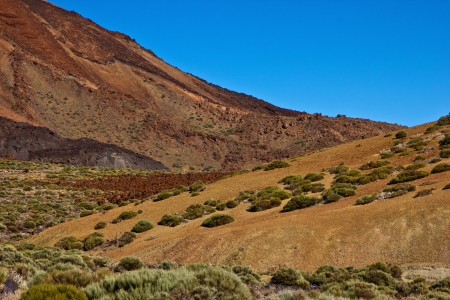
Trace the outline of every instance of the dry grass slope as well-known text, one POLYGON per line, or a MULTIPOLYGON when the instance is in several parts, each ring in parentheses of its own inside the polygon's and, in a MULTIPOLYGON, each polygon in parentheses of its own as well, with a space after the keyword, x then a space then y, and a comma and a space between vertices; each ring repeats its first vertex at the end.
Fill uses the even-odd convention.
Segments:
MULTIPOLYGON (((450 265, 448 230, 450 226, 450 189, 442 190, 450 181, 450 172, 437 173, 411 182, 417 185, 417 190, 436 188, 430 196, 415 198, 413 192, 396 198, 376 201, 366 205, 355 205, 356 198, 377 193, 388 185, 395 172, 388 178, 364 185, 359 186, 356 195, 328 204, 280 214, 281 207, 251 213, 246 210, 250 204, 244 203, 224 212, 236 219, 232 223, 213 228, 204 228, 200 226, 206 217, 195 219, 176 227, 156 226, 151 231, 138 234, 135 241, 121 248, 106 252, 96 249, 92 253, 110 257, 117 262, 124 256, 133 254, 148 262, 158 262, 169 259, 182 263, 205 262, 230 265, 248 265, 257 270, 273 269, 283 266, 312 271, 323 265, 348 266, 360 267, 376 261, 387 261, 404 266, 413 265, 418 266, 423 265, 446 266, 450 265), (424 181, 436 181, 431 185, 419 186, 424 181)), ((392 147, 395 141, 392 137, 380 136, 333 147, 309 155, 288 160, 290 167, 268 171, 257 171, 221 180, 209 185, 199 196, 193 197, 186 193, 158 202, 146 202, 137 206, 130 205, 113 209, 104 214, 96 214, 53 227, 31 238, 31 242, 41 245, 47 244, 52 245, 62 237, 70 235, 82 238, 94 232, 94 226, 101 221, 109 223, 124 210, 144 210, 139 217, 157 223, 163 215, 181 213, 190 205, 202 203, 211 198, 225 202, 236 197, 243 190, 261 189, 269 185, 283 187, 279 181, 288 175, 315 172, 338 165, 343 162, 352 169, 357 169, 366 163, 380 159, 379 151, 392 147)), ((132 219, 115 224, 111 224, 100 230, 108 239, 132 228, 136 221, 132 219)), ((391 166, 410 165, 418 153, 407 155, 390 157, 391 166)), ((438 156, 438 140, 434 139, 426 146, 436 148, 422 155, 429 159, 438 156)), ((407 129, 408 138, 425 131, 430 123, 407 129)), ((328 189, 334 176, 328 173, 322 181, 328 189)), ((421 169, 429 172, 438 163, 432 163, 421 169)), ((443 158, 441 163, 449 160, 443 158)))

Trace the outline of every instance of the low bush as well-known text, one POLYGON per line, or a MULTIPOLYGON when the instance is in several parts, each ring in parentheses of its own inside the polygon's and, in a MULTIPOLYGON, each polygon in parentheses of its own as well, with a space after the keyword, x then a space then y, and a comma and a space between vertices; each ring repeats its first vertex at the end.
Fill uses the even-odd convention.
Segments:
POLYGON ((450 189, 450 183, 446 185, 445 185, 443 189, 443 190, 450 189))
POLYGON ((383 159, 387 159, 392 157, 396 155, 393 153, 381 153, 381 158, 383 159))
POLYGON ((422 156, 423 155, 419 155, 415 157, 414 162, 418 161, 422 161, 426 160, 426 157, 422 156))
POLYGON ((74 236, 69 236, 61 239, 55 243, 55 247, 65 250, 82 249, 83 247, 83 243, 74 236))
POLYGON ((88 251, 94 249, 94 248, 103 244, 105 240, 103 238, 103 233, 98 232, 94 232, 86 237, 83 241, 84 246, 83 247, 84 250, 88 251))
POLYGON ((157 194, 155 199, 154 200, 155 202, 158 201, 164 200, 173 196, 175 195, 172 192, 168 191, 163 191, 157 194))
POLYGON ((55 285, 51 284, 32 285, 22 296, 21 300, 52 300, 56 299, 61 300, 86 300, 88 299, 83 291, 78 290, 75 286, 59 284, 55 285))
POLYGON ((282 183, 286 185, 294 183, 302 182, 303 181, 303 177, 300 175, 289 175, 283 178, 283 179, 278 182, 281 183, 282 183))
POLYGON ((431 195, 433 190, 435 190, 435 188, 431 188, 429 189, 425 189, 418 192, 416 194, 414 197, 414 198, 423 197, 429 195, 431 195))
POLYGON ((396 186, 382 189, 379 196, 380 197, 384 199, 393 198, 401 196, 409 192, 417 190, 416 189, 416 185, 412 184, 403 184, 396 186))
POLYGON ((344 197, 334 192, 332 189, 328 189, 322 194, 322 198, 326 203, 330 203, 335 202, 343 198, 344 197))
MULTIPOLYGON (((200 204, 196 204, 188 207, 185 212, 182 216, 185 219, 191 220, 202 217, 203 215, 212 213, 216 211, 217 210, 213 207, 200 204)), ((229 207, 228 204, 227 207, 229 207)))
POLYGON ((293 286, 298 286, 302 288, 303 289, 307 289, 309 286, 309 282, 303 278, 302 274, 298 271, 292 268, 282 268, 275 272, 271 280, 272 283, 293 286))
POLYGON ((220 203, 222 202, 220 200, 210 199, 206 201, 205 200, 204 205, 205 205, 214 207, 220 203))
POLYGON ((407 132, 405 131, 399 131, 395 134, 395 138, 399 139, 406 138, 407 136, 407 132))
POLYGON ((253 201, 251 205, 247 210, 251 212, 256 212, 265 210, 280 206, 282 203, 282 201, 278 198, 274 197, 268 200, 253 201))
POLYGON ((158 223, 158 225, 168 226, 173 227, 178 226, 182 221, 183 223, 184 218, 180 216, 177 216, 169 214, 164 214, 161 219, 158 223))
POLYGON ((418 169, 426 167, 426 163, 414 163, 416 164, 412 164, 405 167, 405 170, 418 170, 418 169))
POLYGON ((367 170, 382 167, 387 165, 391 163, 390 162, 389 160, 385 160, 383 161, 371 161, 362 165, 360 168, 360 170, 367 170))
POLYGON ((289 163, 281 160, 277 160, 268 164, 264 169, 265 171, 269 171, 278 168, 282 168, 289 167, 290 165, 289 163))
POLYGON ((450 112, 448 115, 440 117, 441 118, 437 121, 436 125, 441 126, 450 125, 450 112))
POLYGON ((227 209, 227 207, 226 203, 219 203, 218 205, 217 203, 216 209, 220 211, 223 211, 227 209))
POLYGON ((144 262, 139 258, 134 256, 124 256, 120 261, 118 265, 128 271, 135 270, 142 268, 144 266, 144 262))
POLYGON ((106 222, 99 222, 95 225, 94 229, 97 230, 105 228, 107 224, 106 222))
POLYGON ((441 163, 441 164, 436 165, 431 171, 432 174, 436 173, 447 172, 445 171, 450 171, 450 164, 445 163, 441 163))
POLYGON ((137 233, 141 233, 149 230, 153 228, 154 228, 154 224, 150 221, 146 220, 139 220, 134 226, 131 231, 137 233))
POLYGON ((439 156, 442 158, 450 158, 450 149, 445 149, 443 150, 439 153, 439 156))
POLYGON ((315 197, 310 197, 303 195, 299 195, 301 196, 296 196, 290 199, 284 206, 282 211, 285 212, 293 211, 294 210, 301 209, 313 206, 323 201, 319 198, 315 197))
POLYGON ((95 211, 89 210, 84 210, 86 211, 82 211, 80 214, 80 218, 85 217, 91 215, 95 213, 95 211))
POLYGON ((126 231, 119 239, 119 247, 122 247, 132 242, 136 237, 136 233, 128 231, 126 231))
POLYGON ((228 215, 222 214, 215 214, 205 220, 201 225, 201 226, 206 227, 210 227, 208 228, 224 225, 230 223, 234 221, 234 218, 228 215))
POLYGON ((341 165, 333 167, 329 170, 330 174, 339 174, 347 172, 349 169, 349 167, 344 165, 341 165))
POLYGON ((370 203, 377 199, 377 193, 373 193, 372 195, 366 195, 361 197, 356 200, 356 205, 362 205, 370 203))
POLYGON ((444 139, 443 139, 439 141, 440 149, 443 150, 449 148, 450 148, 450 134, 446 134, 444 139))
POLYGON ((121 220, 126 220, 131 219, 137 216, 138 214, 137 212, 131 211, 123 211, 117 218, 121 220))
POLYGON ((324 179, 325 174, 323 173, 317 173, 319 174, 313 173, 308 173, 304 178, 304 180, 308 180, 312 182, 316 181, 320 181, 320 180, 324 179))
POLYGON ((206 189, 206 185, 201 181, 200 180, 190 185, 188 190, 192 193, 196 192, 200 192, 206 189))
POLYGON ((429 175, 430 173, 426 171, 408 170, 407 171, 403 171, 398 174, 390 180, 389 184, 394 184, 406 182, 411 181, 418 179, 423 178, 429 175))
POLYGON ((389 133, 387 134, 385 134, 384 137, 389 137, 394 135, 390 133, 389 133))

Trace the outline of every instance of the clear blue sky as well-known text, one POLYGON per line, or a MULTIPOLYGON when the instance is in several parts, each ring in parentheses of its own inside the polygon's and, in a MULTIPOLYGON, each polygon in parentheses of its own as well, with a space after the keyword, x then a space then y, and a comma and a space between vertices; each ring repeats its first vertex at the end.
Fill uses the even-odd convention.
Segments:
POLYGON ((349 1, 341 0, 279 1, 196 0, 184 1, 162 0, 157 1, 49 0, 54 4, 77 12, 109 30, 118 31, 126 34, 170 64, 220 86, 257 97, 280 107, 332 116, 339 114, 411 126, 433 121, 450 112, 450 0, 419 1, 367 0, 349 1))

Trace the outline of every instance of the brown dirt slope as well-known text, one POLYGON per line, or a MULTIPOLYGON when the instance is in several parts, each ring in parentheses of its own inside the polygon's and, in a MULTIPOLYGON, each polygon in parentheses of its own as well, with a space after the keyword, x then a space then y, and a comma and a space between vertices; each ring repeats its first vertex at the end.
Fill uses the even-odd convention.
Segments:
POLYGON ((34 126, 27 123, 14 122, 12 120, 0 117, 0 156, 9 157, 16 159, 37 162, 61 163, 74 165, 97 166, 116 168, 128 168, 150 170, 167 170, 169 169, 159 162, 145 156, 115 145, 103 143, 85 138, 72 140, 60 136, 47 128, 34 126))
POLYGON ((0 115, 18 121, 46 127, 65 138, 89 138, 108 143, 112 143, 153 158, 176 170, 202 169, 210 167, 216 170, 223 169, 229 170, 247 168, 259 163, 285 157, 323 147, 369 137, 401 128, 397 125, 339 116, 335 118, 279 108, 254 97, 221 88, 171 66, 124 34, 108 31, 74 12, 70 12, 42 0, 0 0, 0 115))
MULTIPOLYGON (((93 251, 117 260, 126 255, 134 254, 149 262, 157 262, 168 259, 183 263, 203 262, 232 265, 248 265, 258 270, 265 270, 281 266, 288 266, 311 271, 322 265, 349 266, 359 267, 378 261, 386 261, 405 266, 450 266, 449 238, 450 218, 450 189, 442 190, 450 181, 450 172, 443 172, 410 182, 417 185, 417 191, 430 188, 436 188, 430 196, 414 198, 415 192, 391 199, 381 200, 360 206, 354 205, 357 198, 380 190, 388 186, 389 178, 358 187, 356 196, 345 198, 334 203, 283 213, 280 207, 254 213, 246 211, 249 205, 244 203, 224 212, 235 217, 235 222, 215 228, 204 228, 200 226, 205 217, 174 227, 157 226, 152 230, 138 235, 136 240, 125 247, 106 252, 93 251), (419 185, 427 180, 431 185, 419 185)), ((138 219, 147 219, 157 223, 165 213, 181 213, 190 205, 203 202, 211 198, 224 201, 232 199, 242 190, 260 189, 269 185, 278 185, 279 180, 288 175, 297 174, 305 175, 309 172, 317 172, 343 163, 356 170, 364 163, 380 159, 379 151, 393 146, 395 138, 379 136, 333 147, 290 160, 291 166, 287 168, 253 172, 225 179, 208 185, 208 189, 196 197, 191 197, 185 193, 159 202, 146 202, 137 206, 127 206, 111 210, 104 215, 98 214, 65 223, 49 229, 31 238, 32 242, 52 245, 61 237, 72 235, 81 238, 93 232, 94 225, 101 220, 109 223, 124 210, 143 210, 139 217, 116 224, 108 224, 102 231, 108 239, 131 229, 138 219)), ((410 165, 418 152, 390 158, 391 166, 410 165)), ((427 147, 435 147, 431 152, 421 154, 428 159, 438 156, 438 139, 433 139, 427 147)), ((424 132, 429 124, 406 129, 410 136, 424 132)), ((334 175, 328 174, 322 182, 329 188, 334 175)), ((427 164, 424 170, 430 171, 437 163, 427 164)), ((450 164, 450 157, 441 160, 450 164)))

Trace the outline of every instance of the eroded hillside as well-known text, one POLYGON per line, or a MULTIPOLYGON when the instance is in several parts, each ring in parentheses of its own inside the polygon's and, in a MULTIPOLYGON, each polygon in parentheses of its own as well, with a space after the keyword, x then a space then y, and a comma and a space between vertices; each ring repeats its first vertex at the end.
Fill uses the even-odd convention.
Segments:
POLYGON ((320 148, 369 137, 401 128, 395 125, 341 116, 332 118, 318 114, 313 115, 279 108, 253 97, 221 88, 171 66, 124 34, 108 31, 74 12, 70 12, 40 0, 0 0, 0 33, 0 115, 18 121, 46 127, 65 138, 89 138, 108 143, 112 143, 150 157, 175 170, 234 170, 246 168, 265 162, 320 148))

